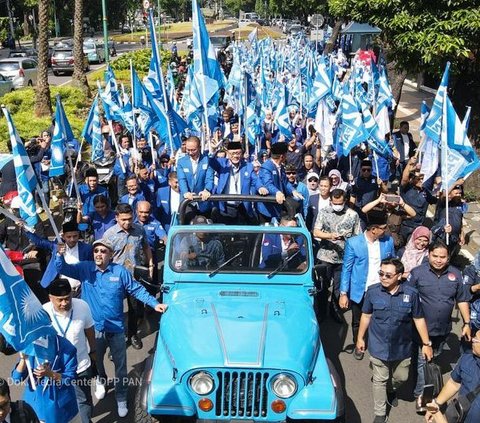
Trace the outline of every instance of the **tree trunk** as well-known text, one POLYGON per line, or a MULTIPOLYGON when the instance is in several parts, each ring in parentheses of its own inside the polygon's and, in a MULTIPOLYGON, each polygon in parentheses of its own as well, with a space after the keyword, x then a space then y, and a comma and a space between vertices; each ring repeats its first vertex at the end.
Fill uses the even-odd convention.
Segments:
POLYGON ((341 19, 336 20, 336 21, 332 31, 332 34, 325 46, 324 53, 326 55, 332 53, 334 49, 343 24, 343 20, 341 19))
POLYGON ((38 71, 35 104, 35 113, 38 117, 43 116, 52 115, 52 110, 49 85, 48 80, 48 34, 49 12, 50 0, 40 0, 38 6, 39 16, 38 35, 38 71))
MULTIPOLYGON (((396 69, 397 64, 394 60, 387 63, 387 69, 389 80, 392 90, 392 94, 395 100, 396 104, 395 108, 393 111, 393 116, 397 115, 396 114, 397 108, 400 102, 403 85, 405 80, 407 76, 407 71, 403 70, 396 69)), ((390 123, 393 125, 393 122, 390 123)))
POLYGON ((74 60, 74 71, 72 81, 72 85, 80 88, 84 92, 87 97, 91 96, 90 90, 85 72, 84 64, 83 41, 83 27, 84 5, 84 0, 75 0, 74 21, 74 44, 73 48, 74 60))

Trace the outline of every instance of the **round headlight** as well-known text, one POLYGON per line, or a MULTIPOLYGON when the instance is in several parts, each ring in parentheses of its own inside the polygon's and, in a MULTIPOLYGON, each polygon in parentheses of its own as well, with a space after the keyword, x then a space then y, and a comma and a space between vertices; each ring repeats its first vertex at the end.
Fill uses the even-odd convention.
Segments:
POLYGON ((214 388, 214 381, 211 375, 205 372, 199 372, 191 376, 190 380, 190 384, 191 388, 196 394, 201 395, 206 395, 212 392, 214 388))
POLYGON ((295 393, 297 389, 297 384, 295 380, 292 376, 285 374, 281 374, 274 378, 272 385, 272 389, 276 396, 280 398, 288 398, 292 397, 295 393))

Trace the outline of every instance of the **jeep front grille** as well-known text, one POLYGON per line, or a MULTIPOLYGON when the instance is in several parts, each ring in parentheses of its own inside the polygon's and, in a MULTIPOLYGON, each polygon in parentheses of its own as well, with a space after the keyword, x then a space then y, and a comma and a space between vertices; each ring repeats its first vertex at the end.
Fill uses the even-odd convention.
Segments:
POLYGON ((215 410, 216 416, 223 417, 234 417, 238 419, 261 419, 267 417, 267 412, 268 394, 266 386, 269 375, 268 373, 249 371, 242 371, 226 371, 217 373, 219 384, 216 393, 216 405, 215 410))

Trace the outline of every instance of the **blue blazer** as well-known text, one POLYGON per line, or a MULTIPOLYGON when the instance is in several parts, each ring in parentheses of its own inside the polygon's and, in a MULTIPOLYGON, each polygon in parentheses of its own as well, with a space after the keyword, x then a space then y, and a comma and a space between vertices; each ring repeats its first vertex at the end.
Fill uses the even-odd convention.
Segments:
MULTIPOLYGON (((262 242, 262 258, 259 267, 263 268, 267 267, 272 269, 278 266, 286 257, 282 257, 282 249, 281 234, 266 234, 262 242)), ((288 263, 286 270, 291 269, 296 269, 300 264, 306 260, 306 254, 303 237, 299 237, 294 241, 297 242, 300 248, 300 252, 288 263)))
MULTIPOLYGON (((40 237, 33 233, 26 232, 28 238, 37 246, 43 249, 51 251, 51 257, 40 282, 43 288, 47 288, 50 284, 58 275, 55 264, 55 256, 57 252, 57 241, 50 241, 40 237)), ((80 241, 78 243, 79 257, 79 261, 93 261, 93 249, 91 245, 80 241)))
MULTIPOLYGON (((226 158, 210 158, 210 165, 214 171, 218 173, 218 182, 214 190, 214 194, 224 194, 228 191, 231 166, 230 160, 226 158)), ((253 165, 250 163, 243 160, 240 163, 239 178, 240 176, 240 190, 242 195, 250 195, 255 192, 256 180, 256 176, 253 170, 253 165)), ((253 212, 252 202, 243 202, 244 206, 250 216, 253 212)), ((219 204, 221 211, 225 211, 225 206, 224 202, 219 204)))
POLYGON ((140 201, 148 201, 144 194, 140 189, 135 195, 131 204, 130 203, 128 198, 130 198, 128 193, 122 196, 120 199, 119 203, 120 203, 130 204, 133 209, 133 213, 134 219, 135 219, 137 215, 136 214, 137 203, 140 201))
MULTIPOLYGON (((270 196, 275 196, 277 192, 281 191, 286 195, 284 196, 292 195, 294 188, 288 181, 282 164, 280 172, 274 162, 270 159, 263 163, 260 169, 256 184, 257 193, 259 188, 264 187, 268 190, 270 196)), ((281 214, 281 206, 271 203, 257 203, 257 211, 267 217, 274 217, 279 218, 281 214)))
MULTIPOLYGON (((340 286, 340 291, 349 293, 349 299, 357 303, 360 303, 365 292, 365 288, 368 274, 368 248, 366 239, 364 233, 347 239, 344 255, 340 286)), ((381 260, 395 257, 393 238, 388 235, 380 239, 380 254, 381 260)))
MULTIPOLYGON (((213 192, 214 184, 214 171, 209 165, 209 159, 207 155, 202 154, 199 159, 196 175, 193 174, 193 171, 190 158, 188 155, 179 159, 177 166, 177 173, 180 192, 182 199, 185 193, 190 192, 197 194, 204 190, 208 190, 211 194, 213 192)), ((208 203, 203 202, 199 204, 199 211, 203 212, 209 209, 208 203)))
POLYGON ((155 204, 155 216, 161 224, 167 233, 168 233, 170 226, 172 214, 170 206, 170 199, 171 187, 169 185, 161 187, 157 190, 155 204))

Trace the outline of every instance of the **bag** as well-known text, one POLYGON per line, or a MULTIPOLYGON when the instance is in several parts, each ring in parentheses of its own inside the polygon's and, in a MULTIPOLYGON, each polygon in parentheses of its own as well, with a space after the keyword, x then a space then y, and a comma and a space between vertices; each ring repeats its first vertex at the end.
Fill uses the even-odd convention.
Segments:
POLYGON ((445 414, 448 423, 463 423, 465 420, 472 404, 480 392, 480 384, 475 390, 470 392, 466 395, 460 395, 452 400, 448 405, 445 414))
POLYGON ((432 361, 426 363, 424 372, 425 374, 425 386, 430 384, 434 386, 433 397, 437 397, 443 387, 443 378, 440 367, 432 361))

